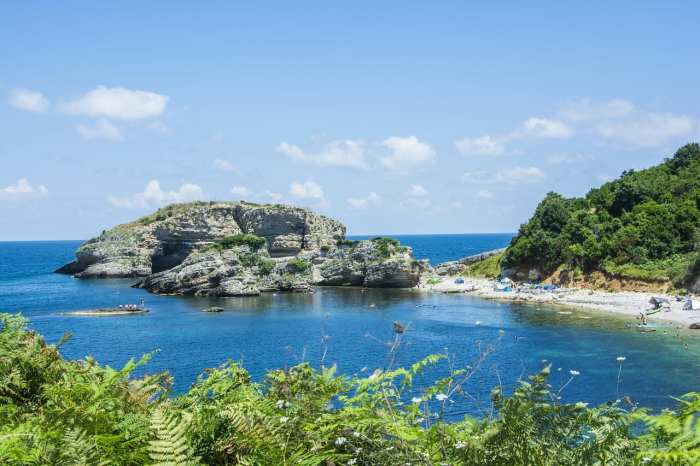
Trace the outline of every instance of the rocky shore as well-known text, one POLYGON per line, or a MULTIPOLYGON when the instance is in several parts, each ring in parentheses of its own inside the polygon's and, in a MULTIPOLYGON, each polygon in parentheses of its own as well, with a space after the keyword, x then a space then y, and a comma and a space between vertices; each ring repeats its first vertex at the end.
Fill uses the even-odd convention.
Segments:
POLYGON ((142 278, 134 286, 160 294, 212 296, 251 296, 267 291, 309 291, 315 285, 411 288, 416 286, 422 273, 428 268, 427 262, 414 260, 411 249, 389 238, 376 238, 372 240, 350 241, 345 238, 346 228, 342 223, 302 208, 283 205, 260 205, 243 202, 197 203, 171 205, 132 223, 117 226, 86 242, 76 251, 76 259, 55 272, 72 274, 79 278, 107 278, 130 277, 142 278))
POLYGON ((441 277, 438 281, 430 280, 426 274, 418 288, 425 292, 463 293, 481 298, 517 302, 527 302, 563 306, 601 311, 629 316, 634 323, 641 312, 649 310, 651 306, 649 302, 652 297, 663 297, 669 299, 670 308, 649 315, 648 319, 652 323, 656 321, 676 324, 688 329, 691 325, 700 323, 700 311, 689 311, 683 310, 683 301, 676 300, 674 296, 639 292, 608 292, 585 289, 561 288, 549 291, 528 289, 515 287, 512 291, 499 291, 496 286, 497 282, 491 279, 465 277, 461 283, 456 283, 458 277, 450 276, 441 277))

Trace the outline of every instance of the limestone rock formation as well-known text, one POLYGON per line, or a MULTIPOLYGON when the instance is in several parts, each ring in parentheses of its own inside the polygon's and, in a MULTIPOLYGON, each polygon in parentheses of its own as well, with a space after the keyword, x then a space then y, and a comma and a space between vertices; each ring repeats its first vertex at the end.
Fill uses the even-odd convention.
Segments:
POLYGON ((76 260, 60 268, 56 272, 73 274, 78 277, 99 277, 103 278, 140 277, 167 270, 182 263, 190 253, 227 236, 243 233, 250 233, 265 238, 270 255, 280 257, 294 255, 305 250, 315 250, 333 245, 345 235, 345 228, 340 222, 314 213, 306 209, 282 205, 260 205, 243 202, 196 202, 185 204, 174 204, 129 224, 120 225, 83 244, 76 253, 76 260))
POLYGON ((291 257, 272 259, 265 248, 257 249, 244 245, 227 249, 207 248, 192 253, 180 264, 168 270, 153 274, 134 285, 158 294, 196 295, 203 296, 255 296, 264 291, 282 290, 289 291, 308 291, 310 287, 310 271, 301 265, 306 263, 299 259, 291 257))
POLYGON ((408 288, 416 286, 420 278, 421 273, 427 269, 428 265, 426 261, 417 261, 412 258, 412 250, 408 247, 402 246, 396 241, 385 237, 373 240, 367 240, 339 247, 326 255, 317 267, 317 275, 315 283, 322 285, 350 285, 371 287, 408 288))
POLYGON ((345 228, 340 222, 297 207, 278 205, 258 205, 241 202, 197 203, 170 205, 151 215, 128 224, 118 226, 83 244, 76 253, 76 260, 62 267, 57 272, 74 274, 78 277, 142 277, 134 286, 160 294, 212 296, 249 296, 272 290, 309 291, 313 285, 323 285, 407 288, 416 286, 422 273, 428 268, 427 261, 414 261, 411 249, 390 238, 378 238, 362 241, 345 240, 345 228))
POLYGON ((382 243, 391 239, 359 241, 350 245, 344 244, 319 250, 305 251, 293 257, 271 257, 265 248, 256 249, 246 245, 224 249, 213 247, 194 252, 182 263, 168 270, 150 275, 135 286, 160 294, 178 294, 208 296, 251 296, 267 291, 309 291, 315 285, 357 286, 403 288, 413 287, 418 283, 421 273, 427 266, 425 262, 413 260, 410 249, 393 242, 389 244, 382 243))

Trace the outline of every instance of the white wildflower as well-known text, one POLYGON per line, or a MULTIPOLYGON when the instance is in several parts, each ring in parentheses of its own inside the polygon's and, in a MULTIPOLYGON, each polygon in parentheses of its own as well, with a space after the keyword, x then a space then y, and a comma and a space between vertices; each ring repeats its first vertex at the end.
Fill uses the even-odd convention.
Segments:
POLYGON ((573 370, 573 369, 569 371, 572 376, 576 376, 580 375, 580 372, 576 370, 573 370))
POLYGON ((289 421, 289 417, 283 416, 285 417, 281 417, 280 420, 281 423, 285 423, 289 421))
POLYGON ((467 445, 463 442, 462 441, 458 441, 455 445, 456 450, 457 449, 461 449, 466 448, 467 445))
POLYGON ((360 435, 360 432, 355 431, 352 433, 353 437, 360 437, 361 433, 360 435))
POLYGON ((625 361, 626 359, 626 357, 624 356, 619 356, 615 359, 617 359, 617 361, 621 363, 625 361))
POLYGON ((411 403, 421 403, 422 401, 422 399, 418 397, 413 397, 411 401, 413 402, 411 403))
POLYGON ((355 465, 357 463, 357 459, 355 458, 350 458, 352 459, 348 460, 347 465, 355 465))
POLYGON ((448 397, 447 395, 443 393, 440 393, 436 395, 436 399, 439 401, 443 401, 447 399, 448 397))
POLYGON ((281 409, 285 407, 285 400, 279 399, 276 403, 277 408, 281 409))
POLYGON ((344 437, 339 437, 335 440, 335 444, 339 446, 344 444, 348 440, 344 437))

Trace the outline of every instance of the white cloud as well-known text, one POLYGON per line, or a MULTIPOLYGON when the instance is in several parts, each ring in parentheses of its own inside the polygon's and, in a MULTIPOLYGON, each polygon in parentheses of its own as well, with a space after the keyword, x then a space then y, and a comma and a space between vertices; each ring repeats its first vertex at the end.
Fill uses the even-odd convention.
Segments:
POLYGON ((18 88, 10 91, 8 98, 9 104, 15 108, 25 111, 40 113, 47 111, 50 105, 48 99, 40 92, 22 88, 18 88))
POLYGON ((408 196, 415 197, 423 197, 427 196, 428 192, 424 186, 420 185, 412 185, 410 190, 406 193, 408 196))
POLYGON ((221 159, 215 159, 213 162, 214 167, 219 170, 225 172, 235 172, 235 166, 229 161, 221 159))
POLYGON ((654 147, 662 145, 674 139, 690 135, 695 130, 695 122, 689 117, 681 115, 650 113, 644 113, 633 118, 619 121, 606 121, 599 124, 596 128, 597 133, 606 138, 615 141, 634 147, 654 147))
POLYGON ((237 185, 239 186, 233 186, 231 189, 231 193, 234 195, 239 196, 243 198, 246 197, 250 197, 252 193, 251 192, 249 188, 245 186, 237 185))
POLYGON ((407 171, 419 165, 432 162, 437 155, 431 146, 421 141, 414 136, 404 138, 400 137, 391 137, 383 141, 383 145, 391 151, 391 155, 382 158, 381 161, 383 165, 392 170, 403 171, 407 171))
POLYGON ((356 209, 364 209, 369 207, 378 206, 382 204, 382 198, 378 194, 374 192, 370 192, 367 197, 363 198, 348 198, 347 202, 350 207, 356 209))
POLYGON ((697 125, 697 120, 688 116, 668 113, 661 113, 651 112, 640 108, 628 101, 621 99, 614 99, 600 103, 584 99, 577 102, 571 103, 563 107, 561 114, 567 119, 581 125, 583 129, 606 140, 618 143, 631 148, 637 148, 658 147, 677 139, 691 136, 697 125))
POLYGON ((537 138, 553 138, 557 139, 568 138, 574 134, 574 130, 561 121, 551 119, 535 117, 531 117, 523 122, 520 129, 515 132, 510 138, 513 139, 528 137, 537 138))
POLYGON ((294 197, 305 199, 313 199, 323 201, 324 199, 324 193, 322 187, 318 184, 312 181, 308 181, 301 183, 296 181, 291 183, 290 188, 290 194, 294 197))
POLYGON ((410 189, 405 193, 406 197, 405 199, 401 201, 401 207, 409 207, 421 209, 427 209, 432 205, 432 201, 428 197, 428 192, 426 188, 422 185, 416 184, 417 185, 412 185, 410 189))
POLYGON ((479 136, 481 137, 469 138, 464 138, 455 142, 455 146, 460 153, 470 156, 474 155, 495 156, 502 155, 505 151, 505 147, 502 141, 489 135, 479 136))
POLYGON ((92 117, 104 117, 125 120, 137 120, 160 116, 164 111, 169 99, 168 96, 146 91, 134 90, 118 87, 110 88, 103 86, 98 87, 75 100, 61 104, 59 108, 62 112, 73 115, 84 115, 92 117))
POLYGON ((516 167, 502 170, 496 173, 494 180, 497 182, 515 185, 515 184, 528 183, 539 181, 545 177, 544 171, 536 167, 531 166, 529 167, 516 167))
POLYGON ((491 199, 495 196, 494 195, 491 191, 485 190, 481 190, 476 193, 475 197, 479 199, 491 199))
POLYGON ((155 207, 171 203, 187 202, 207 198, 202 189, 199 185, 188 183, 181 185, 177 191, 163 191, 158 180, 150 180, 143 191, 127 197, 121 197, 109 196, 107 201, 115 207, 122 208, 144 208, 155 207))
POLYGON ((291 159, 314 165, 323 166, 331 166, 350 167, 364 169, 369 168, 366 158, 366 150, 365 145, 362 141, 346 140, 340 140, 327 143, 318 154, 309 154, 304 151, 298 146, 283 142, 278 145, 277 150, 291 159))
POLYGON ((613 99, 607 102, 601 103, 597 103, 593 102, 589 99, 583 99, 576 102, 569 103, 563 107, 561 113, 567 119, 573 121, 584 121, 621 118, 629 115, 634 112, 636 108, 634 104, 628 101, 621 99, 613 99))
POLYGON ((507 150, 506 145, 514 141, 526 139, 564 139, 572 136, 576 132, 565 123, 561 121, 552 119, 536 117, 531 117, 522 122, 520 126, 510 132, 497 135, 484 135, 477 137, 467 137, 460 139, 455 142, 456 149, 461 153, 468 156, 497 156, 505 154, 507 150))
POLYGON ((0 201, 17 201, 33 199, 44 197, 49 193, 46 187, 42 185, 32 186, 26 178, 22 178, 17 181, 17 183, 0 189, 0 201))
POLYGON ((90 126, 82 124, 78 124, 76 128, 80 135, 84 138, 89 140, 102 139, 113 141, 119 141, 124 139, 120 129, 104 118, 100 118, 96 122, 94 126, 90 126))

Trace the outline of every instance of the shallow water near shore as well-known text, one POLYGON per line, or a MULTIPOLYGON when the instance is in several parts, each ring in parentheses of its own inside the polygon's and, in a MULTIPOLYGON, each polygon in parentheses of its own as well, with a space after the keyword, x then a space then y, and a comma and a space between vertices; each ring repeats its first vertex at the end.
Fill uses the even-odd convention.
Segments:
MULTIPOLYGON (((671 327, 645 334, 628 327, 631 319, 588 311, 483 300, 462 295, 433 294, 402 290, 366 290, 342 288, 320 288, 313 294, 265 294, 259 297, 215 299, 156 296, 129 287, 131 280, 79 280, 50 272, 71 258, 79 242, 30 242, 22 243, 0 243, 0 311, 21 312, 30 319, 30 325, 54 343, 67 331, 74 336, 61 350, 65 357, 78 358, 91 354, 100 362, 120 368, 129 358, 160 349, 141 373, 168 370, 175 376, 175 391, 185 391, 205 367, 213 367, 229 359, 241 361, 258 381, 266 370, 305 361, 319 365, 322 335, 330 336, 325 364, 335 363, 342 374, 365 374, 387 363, 387 343, 392 337, 392 322, 397 320, 409 326, 396 357, 396 365, 406 365, 430 354, 448 351, 457 367, 472 364, 487 346, 494 350, 466 386, 473 400, 460 399, 453 406, 453 415, 468 413, 478 415, 487 407, 489 390, 500 383, 510 392, 518 378, 541 369, 544 360, 552 364, 552 384, 556 389, 569 379, 570 369, 581 373, 562 393, 564 400, 599 404, 626 395, 642 405, 657 409, 675 405, 672 397, 700 388, 700 337, 671 327), (89 317, 67 316, 62 312, 137 302, 142 297, 151 311, 146 315, 89 317), (226 310, 220 313, 202 313, 201 308, 216 305, 226 310), (618 356, 626 356, 618 387, 618 356)), ((418 380, 417 393, 429 380, 446 375, 448 366, 441 362, 418 380)), ((499 247, 504 240, 492 239, 490 248, 499 247)))

